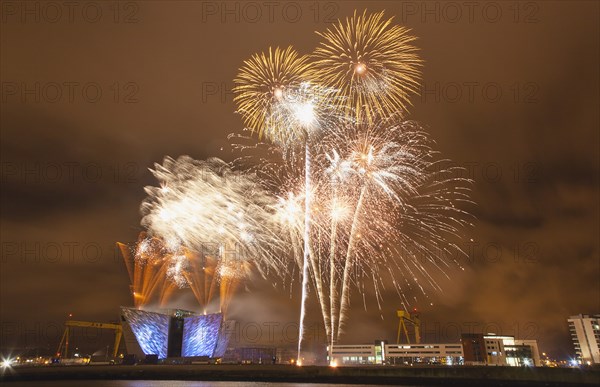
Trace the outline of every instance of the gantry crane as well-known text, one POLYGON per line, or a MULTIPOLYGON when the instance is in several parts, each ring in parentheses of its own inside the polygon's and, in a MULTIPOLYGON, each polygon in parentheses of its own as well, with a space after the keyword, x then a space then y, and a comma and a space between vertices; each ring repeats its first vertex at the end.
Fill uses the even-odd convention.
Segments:
POLYGON ((401 333, 404 332, 406 339, 408 344, 410 344, 410 339, 406 323, 412 324, 414 328, 415 338, 415 343, 419 344, 421 340, 420 333, 420 322, 419 315, 416 309, 414 309, 412 314, 407 311, 403 310, 397 310, 397 316, 399 317, 399 321, 397 337, 397 343, 400 344, 401 333))
POLYGON ((122 328, 120 324, 110 323, 87 322, 83 321, 67 320, 65 323, 65 330, 58 347, 57 352, 57 356, 66 358, 68 353, 69 341, 69 332, 70 328, 75 327, 91 328, 104 329, 110 329, 115 331, 115 337, 113 353, 113 358, 117 356, 118 350, 122 335, 122 328), (61 348, 63 347, 63 342, 65 350, 63 355, 61 352, 61 348))

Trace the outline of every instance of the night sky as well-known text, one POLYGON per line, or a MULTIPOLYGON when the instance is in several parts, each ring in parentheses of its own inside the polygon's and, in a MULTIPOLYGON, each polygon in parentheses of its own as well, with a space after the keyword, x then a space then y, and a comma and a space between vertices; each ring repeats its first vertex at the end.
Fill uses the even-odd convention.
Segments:
MULTIPOLYGON (((72 9, 47 7, 44 2, 30 2, 30 12, 24 12, 22 2, 3 2, 1 32, 1 229, 2 253, 0 269, 2 350, 27 347, 56 348, 67 314, 86 321, 108 321, 117 319, 120 305, 131 305, 128 276, 114 242, 134 242, 141 230, 139 206, 145 195, 142 187, 156 183, 147 169, 167 155, 233 159, 226 135, 243 129, 232 100, 233 79, 243 60, 270 47, 292 45, 302 53, 310 53, 319 42, 314 30, 325 30, 335 19, 350 16, 354 10, 384 11, 398 23, 411 28, 424 61, 422 96, 413 96, 409 117, 425 125, 443 155, 466 169, 465 175, 473 179, 474 227, 465 232, 463 246, 470 254, 460 260, 466 270, 448 269, 448 279, 436 274, 444 291, 418 298, 412 306, 420 309, 426 341, 458 342, 460 332, 492 332, 539 340, 540 350, 564 358, 573 353, 566 320, 569 315, 600 312, 599 219, 599 4, 595 2, 487 2, 449 6, 436 2, 274 2, 271 9, 259 1, 248 7, 244 2, 80 2, 72 9)), ((246 323, 278 322, 273 341, 265 328, 260 342, 293 346, 293 341, 277 337, 284 325, 297 322, 299 304, 298 289, 273 289, 268 279, 245 284, 231 306, 231 317, 246 323)), ((370 342, 380 338, 395 341, 399 298, 389 286, 380 313, 373 297, 367 300, 367 312, 355 294, 344 343, 370 342)), ((193 297, 183 294, 172 305, 194 309, 193 297)), ((312 297, 311 320, 318 327, 317 308, 312 297)), ((100 344, 87 342, 90 351, 100 344)))

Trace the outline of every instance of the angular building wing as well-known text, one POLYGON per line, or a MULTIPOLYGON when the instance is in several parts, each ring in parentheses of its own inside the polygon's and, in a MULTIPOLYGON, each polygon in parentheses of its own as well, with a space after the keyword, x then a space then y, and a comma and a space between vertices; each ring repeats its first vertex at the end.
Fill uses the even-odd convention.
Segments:
POLYGON ((157 355, 160 360, 169 357, 223 357, 231 335, 235 321, 224 321, 221 313, 202 315, 198 315, 191 312, 181 310, 165 311, 163 313, 141 310, 133 308, 121 307, 121 317, 124 337, 128 353, 135 354, 139 357, 146 355, 157 355))
MULTIPOLYGON (((155 354, 160 358, 166 358, 168 349, 168 341, 170 321, 170 316, 168 315, 140 310, 132 308, 121 308, 121 319, 123 324, 127 324, 133 334, 140 348, 145 355, 155 354)), ((129 337, 125 337, 125 342, 131 341, 129 337)), ((129 329, 124 329, 124 333, 127 335, 129 329)), ((128 345, 128 352, 137 352, 136 350, 130 351, 128 345)))
POLYGON ((222 314, 211 314, 207 315, 201 315, 184 318, 182 356, 185 357, 191 357, 202 356, 213 357, 214 350, 216 346, 222 321, 222 314))

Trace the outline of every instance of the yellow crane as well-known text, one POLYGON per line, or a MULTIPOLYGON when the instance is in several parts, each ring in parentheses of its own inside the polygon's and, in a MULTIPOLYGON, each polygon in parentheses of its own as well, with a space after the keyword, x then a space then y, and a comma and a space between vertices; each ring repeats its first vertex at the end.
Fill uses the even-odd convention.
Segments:
POLYGON ((115 331, 115 337, 113 353, 113 358, 117 357, 118 350, 122 335, 122 328, 120 324, 110 323, 88 322, 83 321, 67 320, 65 323, 65 330, 62 337, 57 350, 57 356, 66 358, 68 353, 69 341, 69 332, 70 328, 77 327, 89 328, 106 329, 110 329, 115 331), (64 343, 64 354, 61 354, 61 349, 64 343))
POLYGON ((397 316, 399 317, 399 321, 397 337, 397 343, 400 344, 401 335, 403 332, 409 345, 410 343, 410 338, 409 333, 407 327, 407 323, 412 324, 414 328, 415 338, 415 343, 419 344, 421 340, 420 333, 420 320, 419 315, 415 309, 412 314, 407 311, 403 310, 397 310, 397 316))

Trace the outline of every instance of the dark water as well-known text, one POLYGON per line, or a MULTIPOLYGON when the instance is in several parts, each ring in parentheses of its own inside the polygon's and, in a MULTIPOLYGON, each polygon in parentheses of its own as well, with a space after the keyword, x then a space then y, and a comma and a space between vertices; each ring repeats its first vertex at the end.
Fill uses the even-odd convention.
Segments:
MULTIPOLYGON (((319 387, 339 387, 343 384, 326 384, 304 383, 280 383, 258 382, 238 382, 198 381, 163 381, 129 380, 109 380, 87 381, 74 380, 72 381, 58 381, 16 382, 6 383, 5 386, 25 387, 23 386, 56 387, 209 387, 213 386, 220 387, 277 387, 277 386, 288 387, 312 386, 319 387)), ((351 385, 357 387, 368 387, 373 385, 351 385)))

